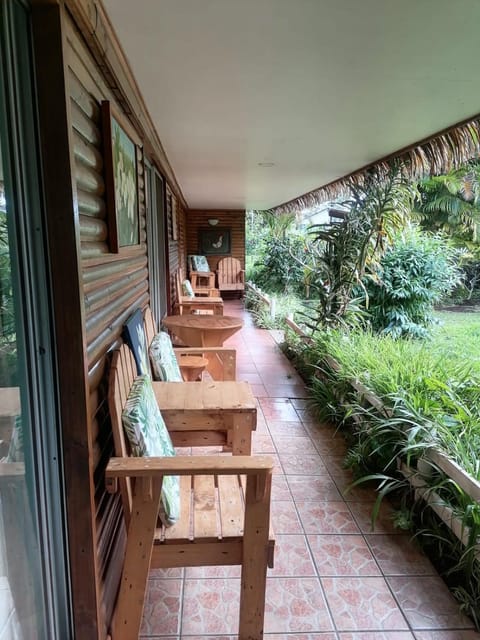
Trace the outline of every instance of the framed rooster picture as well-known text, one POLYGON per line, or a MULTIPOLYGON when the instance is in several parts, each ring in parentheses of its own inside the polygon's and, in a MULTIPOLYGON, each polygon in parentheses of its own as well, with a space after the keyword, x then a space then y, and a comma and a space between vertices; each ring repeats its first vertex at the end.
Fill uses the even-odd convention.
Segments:
POLYGON ((229 255, 231 252, 231 229, 227 228, 216 228, 214 229, 205 229, 199 231, 199 254, 206 255, 229 255))

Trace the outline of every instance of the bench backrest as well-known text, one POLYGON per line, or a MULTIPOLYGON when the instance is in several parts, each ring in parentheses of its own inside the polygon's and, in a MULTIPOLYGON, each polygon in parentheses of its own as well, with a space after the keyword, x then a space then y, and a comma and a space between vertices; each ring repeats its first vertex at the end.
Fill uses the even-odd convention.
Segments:
MULTIPOLYGON (((137 375, 135 360, 129 347, 124 343, 119 349, 113 352, 109 375, 108 394, 108 400, 115 454, 116 457, 128 457, 130 453, 130 448, 124 433, 122 421, 122 413, 132 385, 137 375)), ((132 505, 132 490, 130 478, 119 479, 120 490, 123 504, 126 523, 128 527, 132 505)))
POLYGON ((150 308, 151 307, 147 307, 144 313, 144 327, 145 331, 147 348, 151 343, 153 339, 158 332, 157 324, 156 323, 152 312, 150 308))

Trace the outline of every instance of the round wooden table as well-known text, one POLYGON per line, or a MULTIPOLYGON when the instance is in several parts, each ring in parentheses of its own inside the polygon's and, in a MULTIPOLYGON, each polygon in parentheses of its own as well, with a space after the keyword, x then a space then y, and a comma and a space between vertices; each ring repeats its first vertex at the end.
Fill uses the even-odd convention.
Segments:
POLYGON ((188 355, 182 355, 178 358, 178 362, 184 381, 196 381, 200 379, 203 372, 208 364, 208 360, 202 356, 188 355))
POLYGON ((197 347, 208 347, 223 346, 224 341, 243 327, 243 319, 233 316, 207 315, 174 315, 165 317, 162 322, 165 327, 184 342, 186 346, 197 347))

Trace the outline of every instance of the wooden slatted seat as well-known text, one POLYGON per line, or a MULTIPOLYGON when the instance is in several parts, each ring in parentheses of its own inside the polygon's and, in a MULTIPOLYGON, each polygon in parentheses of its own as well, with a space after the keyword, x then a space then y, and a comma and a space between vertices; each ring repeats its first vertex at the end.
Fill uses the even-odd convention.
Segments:
POLYGON ((113 354, 109 382, 109 403, 116 457, 111 459, 106 470, 106 485, 110 492, 121 490, 127 527, 127 545, 119 593, 110 632, 112 640, 133 640, 138 639, 149 569, 190 566, 240 565, 242 569, 240 603, 239 640, 260 640, 263 636, 266 576, 267 566, 273 567, 274 539, 269 534, 270 497, 273 461, 266 456, 182 456, 163 458, 129 458, 129 448, 124 435, 121 416, 131 385, 131 372, 135 367, 130 351, 124 347, 113 354), (179 521, 170 528, 157 527, 162 480, 164 475, 180 475, 181 497, 181 513, 179 521))

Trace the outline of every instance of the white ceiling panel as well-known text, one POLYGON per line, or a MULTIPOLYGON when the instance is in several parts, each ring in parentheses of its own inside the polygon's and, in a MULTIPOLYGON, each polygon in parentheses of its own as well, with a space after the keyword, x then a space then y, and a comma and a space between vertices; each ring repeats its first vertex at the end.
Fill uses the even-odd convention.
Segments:
POLYGON ((478 73, 480 54, 480 0, 185 0, 104 0, 105 7, 128 59, 188 205, 192 208, 267 208, 281 204, 480 112, 480 84, 478 73))

